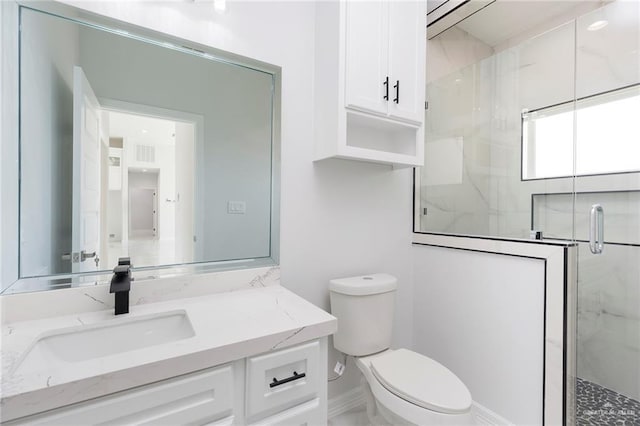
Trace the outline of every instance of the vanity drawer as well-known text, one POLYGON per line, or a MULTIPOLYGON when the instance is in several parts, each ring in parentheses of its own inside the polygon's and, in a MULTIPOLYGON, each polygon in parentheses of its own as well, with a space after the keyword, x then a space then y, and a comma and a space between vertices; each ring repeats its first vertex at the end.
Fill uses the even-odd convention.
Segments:
POLYGON ((191 374, 102 397, 89 401, 54 410, 43 414, 26 417, 6 424, 8 425, 85 425, 107 423, 111 425, 122 425, 126 424, 147 425, 204 424, 213 422, 213 424, 225 424, 225 420, 232 419, 234 387, 233 370, 230 365, 191 374))
POLYGON ((318 340, 298 346, 265 354, 247 359, 246 413, 248 418, 254 418, 259 415, 262 417, 271 415, 317 397, 320 389, 320 344, 318 340))

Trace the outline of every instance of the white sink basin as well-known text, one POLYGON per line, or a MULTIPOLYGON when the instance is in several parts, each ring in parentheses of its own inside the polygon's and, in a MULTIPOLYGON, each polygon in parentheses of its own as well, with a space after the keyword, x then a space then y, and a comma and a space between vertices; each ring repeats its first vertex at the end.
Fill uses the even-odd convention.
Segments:
POLYGON ((185 311, 174 311, 154 315, 122 319, 118 318, 99 324, 74 327, 56 330, 39 337, 30 348, 26 355, 17 367, 16 372, 24 373, 59 368, 75 363, 98 358, 102 358, 117 354, 169 343, 189 338, 195 335, 193 328, 185 311))

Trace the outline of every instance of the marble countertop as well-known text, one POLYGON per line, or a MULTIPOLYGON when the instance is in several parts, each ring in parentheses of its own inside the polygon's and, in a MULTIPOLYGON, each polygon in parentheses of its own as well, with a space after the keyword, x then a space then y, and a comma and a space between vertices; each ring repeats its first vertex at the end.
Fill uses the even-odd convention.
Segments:
POLYGON ((2 422, 6 421, 195 371, 257 354, 274 350, 332 334, 337 328, 337 320, 331 315, 279 285, 227 292, 191 298, 178 299, 129 307, 131 313, 115 317, 112 309, 108 310, 11 323, 3 326, 1 351, 2 367, 1 397, 0 404, 2 422), (23 371, 18 365, 36 340, 45 333, 59 329, 78 328, 115 321, 123 321, 125 317, 139 317, 171 311, 186 311, 195 333, 193 337, 169 343, 72 363, 67 367, 58 365, 54 370, 44 367, 38 371, 23 371))

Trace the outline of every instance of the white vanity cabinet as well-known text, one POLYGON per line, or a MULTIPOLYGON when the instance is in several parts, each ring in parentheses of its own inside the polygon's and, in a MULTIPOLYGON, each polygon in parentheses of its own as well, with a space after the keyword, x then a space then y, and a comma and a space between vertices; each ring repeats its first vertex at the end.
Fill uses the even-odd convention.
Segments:
POLYGON ((215 367, 90 400, 5 423, 8 426, 45 424, 50 425, 83 425, 100 424, 123 425, 231 425, 326 425, 327 409, 326 337, 295 346, 241 359, 225 365, 215 367))
POLYGON ((316 54, 314 79, 315 89, 315 139, 317 160, 334 157, 386 163, 398 166, 418 166, 423 165, 425 86, 426 34, 426 2, 376 0, 367 2, 344 0, 339 2, 319 2, 316 7, 316 54))

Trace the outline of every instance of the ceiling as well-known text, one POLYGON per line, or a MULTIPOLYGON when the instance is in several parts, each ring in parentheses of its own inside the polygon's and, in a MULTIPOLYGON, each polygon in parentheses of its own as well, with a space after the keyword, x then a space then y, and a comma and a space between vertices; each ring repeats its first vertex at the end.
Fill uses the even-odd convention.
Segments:
POLYGON ((448 0, 427 0, 427 13, 430 13, 442 4, 446 2, 448 0))
POLYGON ((175 123, 172 121, 145 116, 109 111, 109 129, 110 137, 122 137, 127 141, 138 144, 149 145, 175 145, 175 123))
POLYGON ((574 17, 614 0, 497 0, 488 6, 460 22, 456 26, 488 45, 492 47, 498 46, 509 40, 534 28, 549 25, 559 25, 570 20, 574 17))

